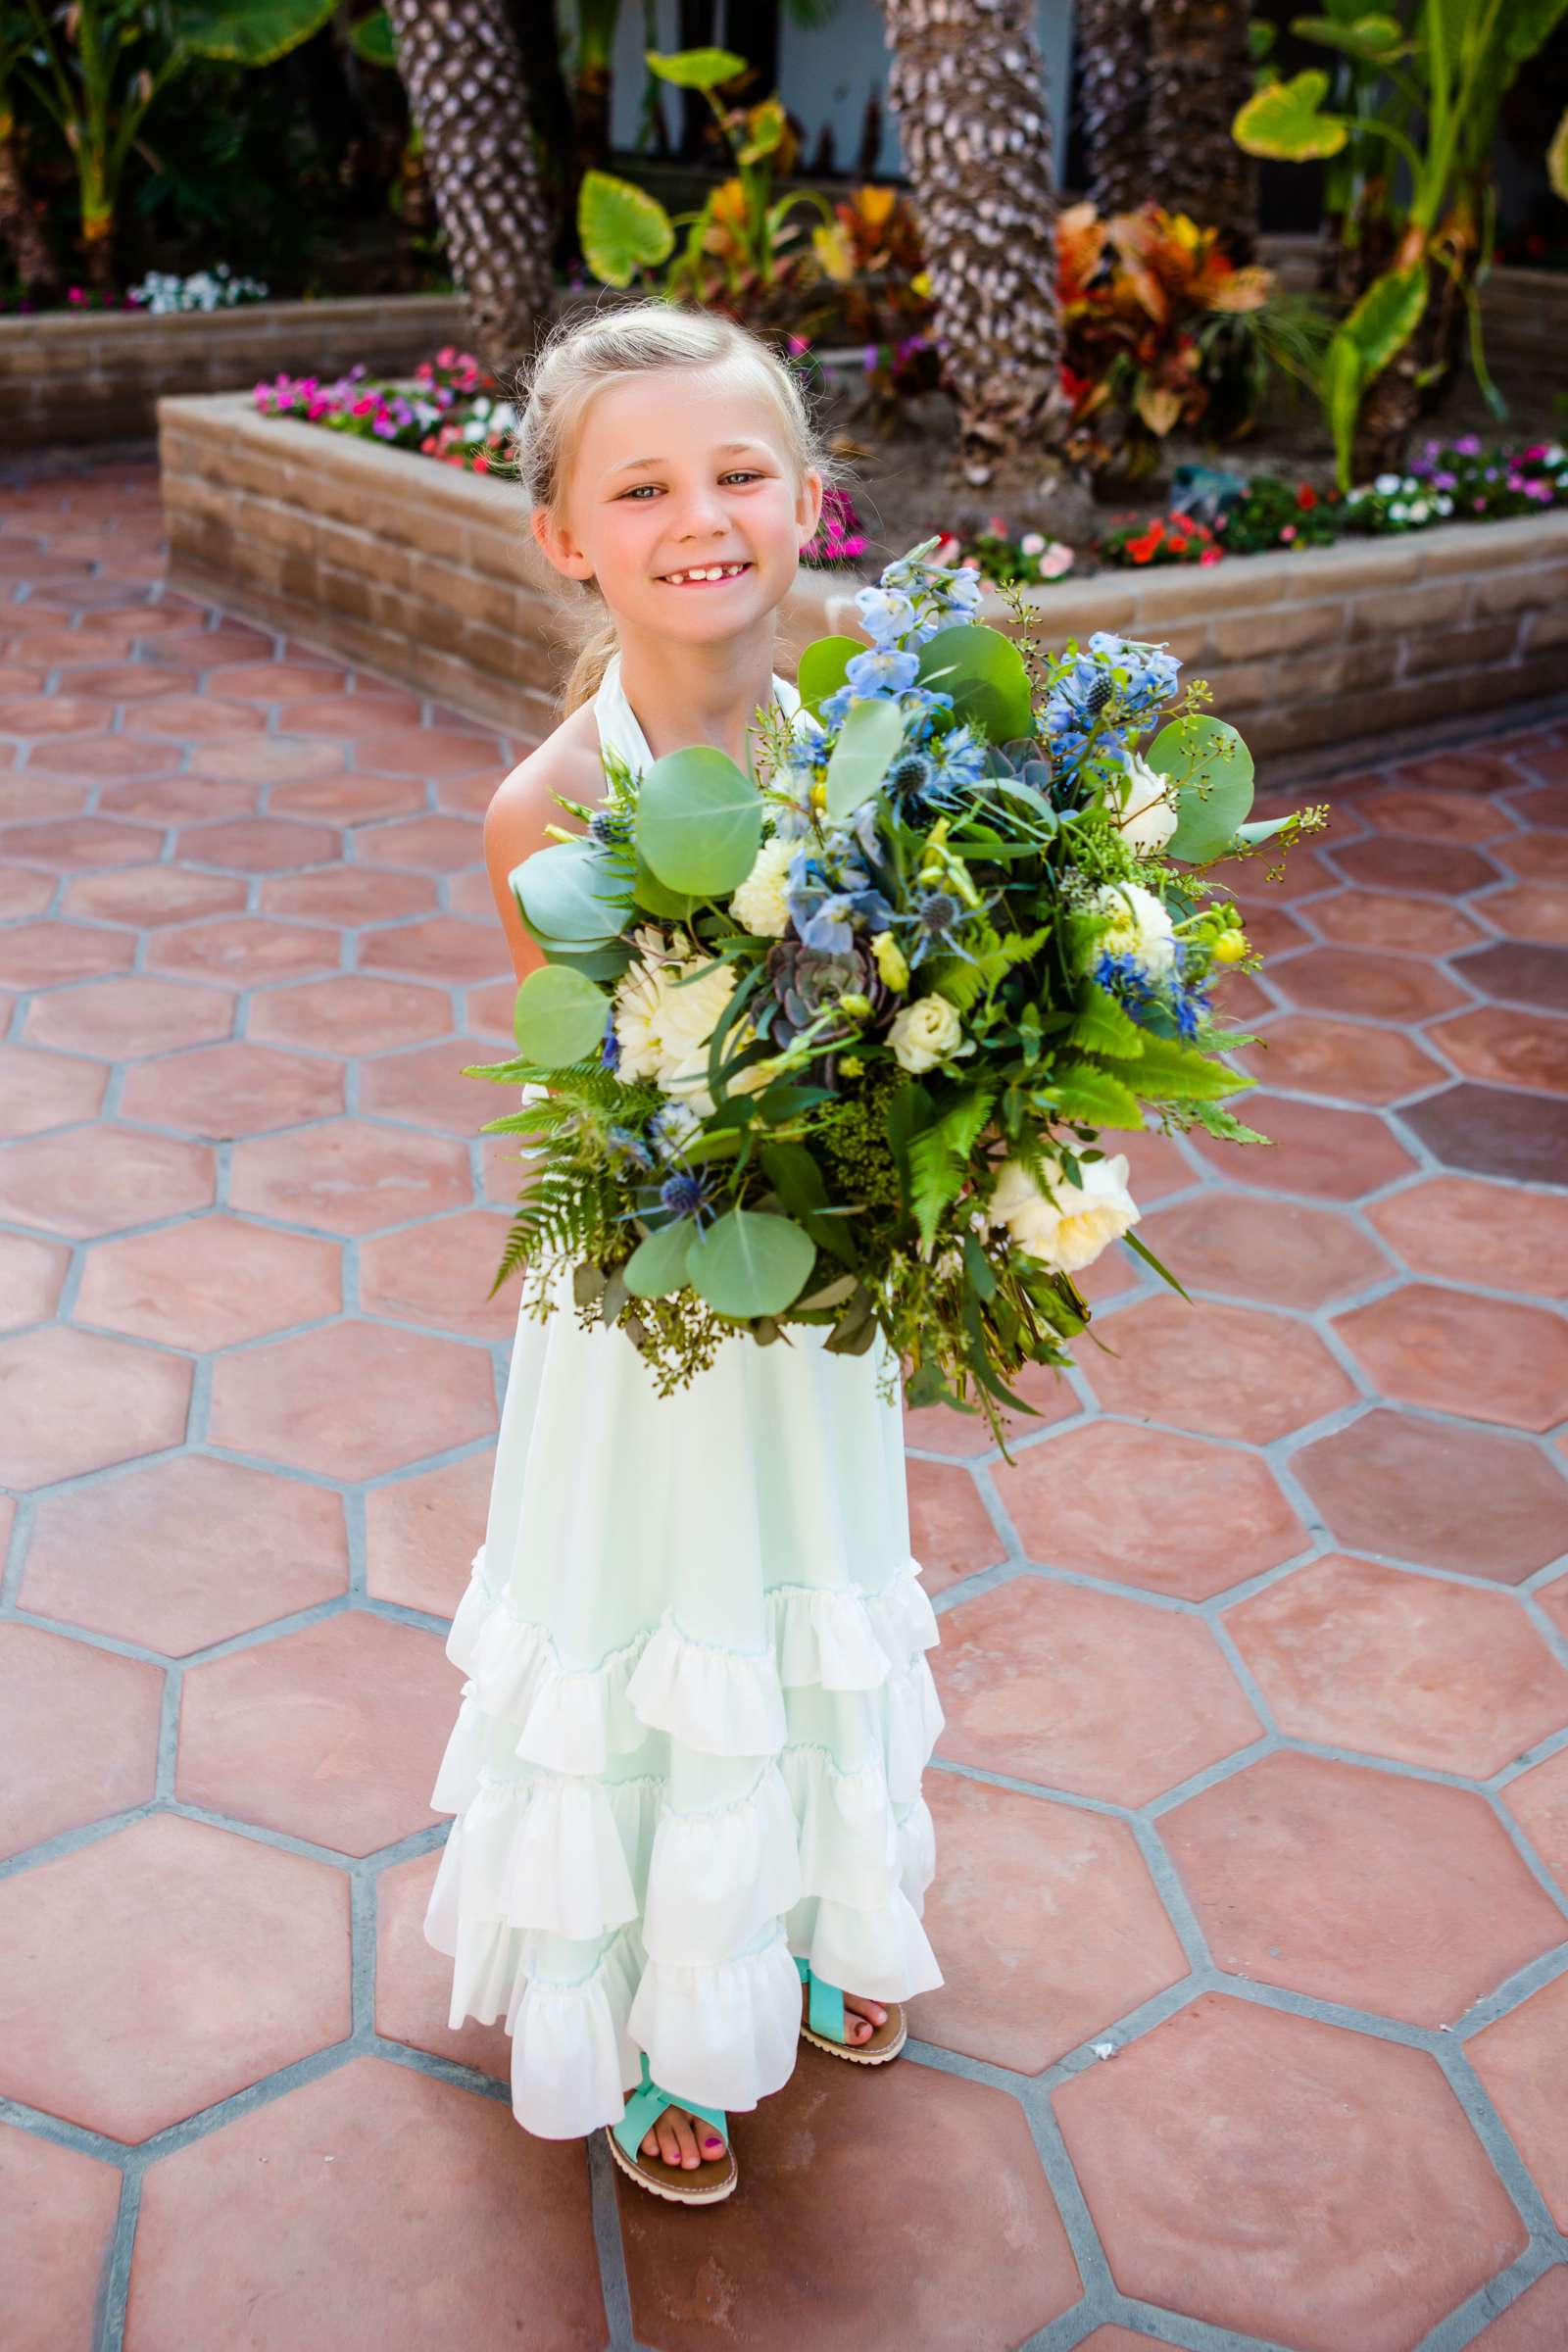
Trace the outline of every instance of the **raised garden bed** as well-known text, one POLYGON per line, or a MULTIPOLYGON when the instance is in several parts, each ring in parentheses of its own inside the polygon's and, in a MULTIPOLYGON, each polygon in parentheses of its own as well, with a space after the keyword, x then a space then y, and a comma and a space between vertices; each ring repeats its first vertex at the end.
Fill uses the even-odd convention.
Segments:
POLYGON ((399 371, 465 331, 458 296, 414 294, 249 303, 211 313, 62 312, 0 318, 0 433, 8 450, 150 437, 157 429, 156 404, 161 394, 224 392, 281 372, 340 373, 361 360, 372 370, 399 371))
MULTIPOLYGON (((258 416, 250 394, 164 398, 158 404, 165 505, 173 584, 494 722, 527 742, 550 730, 566 655, 514 485, 304 424, 258 416)), ((1238 720, 1275 781, 1296 770, 1419 748, 1461 732, 1477 712, 1568 703, 1568 513, 1560 512, 1169 570, 1102 574, 1026 591, 1051 644, 1100 629, 1163 642, 1213 688, 1215 710, 1238 720)), ((780 667, 824 630, 859 634, 853 596, 862 574, 803 568, 785 616, 780 667)), ((988 590, 984 614, 1006 626, 1008 606, 988 590)), ((863 577, 884 560, 872 549, 863 577)))

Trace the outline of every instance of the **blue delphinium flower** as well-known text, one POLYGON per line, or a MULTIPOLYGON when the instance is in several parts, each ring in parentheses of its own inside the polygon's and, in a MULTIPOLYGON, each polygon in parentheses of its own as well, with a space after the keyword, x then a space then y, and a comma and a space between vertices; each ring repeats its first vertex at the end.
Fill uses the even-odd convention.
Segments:
POLYGON ((607 1017, 606 1029, 602 1043, 600 1060, 603 1068, 612 1071, 618 1069, 620 1058, 620 1047, 612 1012, 607 1017))
POLYGON ((847 681, 858 699, 896 695, 914 685, 918 674, 919 661, 916 653, 889 648, 877 648, 857 655, 849 661, 846 670, 847 681))
POLYGON ((1161 648, 1124 640, 1101 630, 1090 637, 1088 653, 1080 653, 1054 682, 1045 707, 1045 736, 1058 767, 1072 771, 1093 735, 1098 749, 1118 765, 1125 760, 1129 737, 1142 733, 1174 692, 1181 663, 1161 648))

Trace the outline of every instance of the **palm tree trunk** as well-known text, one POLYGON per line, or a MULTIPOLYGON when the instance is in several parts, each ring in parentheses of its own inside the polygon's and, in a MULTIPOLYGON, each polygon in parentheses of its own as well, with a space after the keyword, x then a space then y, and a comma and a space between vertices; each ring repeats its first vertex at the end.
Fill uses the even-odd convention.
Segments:
POLYGON ((24 178, 13 118, 0 95, 0 250, 10 251, 24 292, 55 286, 59 273, 47 240, 35 213, 24 178))
POLYGON ((1200 224, 1224 229, 1231 252, 1241 259, 1251 252, 1257 236, 1257 164, 1235 143, 1230 124, 1254 86, 1249 48, 1250 0, 1146 0, 1149 20, 1149 193, 1169 210, 1188 214, 1200 224))
POLYGON ((1056 209, 1043 71, 1030 0, 883 0, 892 66, 887 84, 918 211, 945 376, 958 408, 960 467, 970 485, 989 484, 1002 458, 1054 452, 1064 417, 1054 230, 1056 209))
POLYGON ((527 357, 550 308, 554 288, 550 263, 552 224, 536 160, 522 64, 498 0, 387 0, 397 42, 398 65, 416 120, 455 275, 463 290, 476 351, 486 364, 499 369, 527 357))
POLYGON ((1149 29, 1146 0, 1080 0, 1075 16, 1081 75, 1081 99, 1088 163, 1088 193, 1102 218, 1130 212, 1152 194, 1147 140, 1149 98, 1149 29))

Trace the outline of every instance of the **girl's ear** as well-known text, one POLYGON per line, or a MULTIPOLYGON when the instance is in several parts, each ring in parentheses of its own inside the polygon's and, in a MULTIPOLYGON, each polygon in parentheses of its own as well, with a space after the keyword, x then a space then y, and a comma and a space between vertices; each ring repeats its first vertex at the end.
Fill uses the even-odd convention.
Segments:
POLYGON ((824 484, 821 473, 816 468, 809 468, 803 475, 796 503, 797 522, 802 545, 808 545, 816 534, 822 509, 824 484))
POLYGON ((591 578, 591 564, 568 534, 560 529, 546 507, 535 507, 530 514, 530 525, 541 550, 554 567, 567 576, 582 579, 591 578))

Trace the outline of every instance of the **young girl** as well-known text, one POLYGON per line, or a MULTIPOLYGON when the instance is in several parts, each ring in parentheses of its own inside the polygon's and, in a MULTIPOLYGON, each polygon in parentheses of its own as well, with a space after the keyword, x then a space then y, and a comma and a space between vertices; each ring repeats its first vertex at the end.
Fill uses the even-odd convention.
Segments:
MULTIPOLYGON (((893 2059, 907 2037, 903 2001, 944 1982, 919 1918, 936 1863, 920 1776, 944 1722, 925 1652, 939 1636, 910 1549, 900 1408, 878 1394, 884 1342, 859 1356, 825 1352, 826 1326, 798 1326, 766 1348, 737 1337, 689 1387, 663 1397, 623 1331, 584 1323, 564 1282, 546 1319, 519 1317, 485 1535, 446 1647, 468 1677, 430 1802, 455 1816, 424 1918, 426 1939, 455 1962, 449 2023, 505 2017, 514 2115, 537 2135, 570 2138, 608 2125, 614 2161, 656 2195, 711 2204, 737 2185, 726 2110, 750 2110, 791 2076, 801 2036, 860 2065, 893 2059)), ((519 979, 544 959, 520 924, 508 878, 565 817, 554 793, 591 805, 603 796, 602 749, 613 748, 638 771, 680 747, 710 743, 761 773, 750 722, 771 700, 792 718, 800 696, 772 667, 777 618, 818 519, 829 464, 793 372, 759 340, 725 318, 650 302, 608 310, 551 333, 534 365, 517 439, 537 543, 598 623, 570 674, 563 723, 503 783, 486 817, 486 861, 519 979)))

